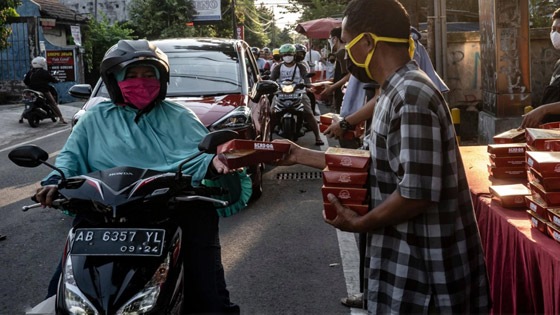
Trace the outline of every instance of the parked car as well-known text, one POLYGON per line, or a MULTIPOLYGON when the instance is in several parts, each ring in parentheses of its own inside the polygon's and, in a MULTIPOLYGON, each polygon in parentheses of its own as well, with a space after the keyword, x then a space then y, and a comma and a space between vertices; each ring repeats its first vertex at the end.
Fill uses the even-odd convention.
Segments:
MULTIPOLYGON (((271 141, 270 121, 271 117, 269 100, 279 86, 274 82, 261 79, 256 61, 247 43, 241 40, 206 38, 184 38, 150 41, 168 55, 170 66, 170 81, 167 91, 167 99, 191 109, 209 130, 231 129, 237 131, 243 139, 271 141)), ((68 92, 74 97, 88 99, 80 111, 75 114, 72 120, 73 127, 84 112, 101 102, 109 99, 108 92, 100 78, 93 89, 89 84, 74 85, 68 92)), ((264 165, 249 167, 248 171, 253 181, 253 198, 259 198, 262 192, 262 173, 264 165)))

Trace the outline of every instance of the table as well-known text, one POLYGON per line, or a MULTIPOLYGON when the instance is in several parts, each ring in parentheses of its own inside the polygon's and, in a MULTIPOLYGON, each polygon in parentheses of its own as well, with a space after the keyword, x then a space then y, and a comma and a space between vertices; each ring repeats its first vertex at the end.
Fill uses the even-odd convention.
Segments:
POLYGON ((532 227, 525 210, 512 210, 501 207, 496 201, 491 199, 488 188, 490 185, 507 184, 517 183, 511 180, 497 180, 489 177, 487 168, 488 158, 486 151, 486 146, 468 146, 460 148, 481 236, 482 244, 486 259, 491 293, 493 304, 492 313, 535 313, 560 314, 560 244, 532 227))

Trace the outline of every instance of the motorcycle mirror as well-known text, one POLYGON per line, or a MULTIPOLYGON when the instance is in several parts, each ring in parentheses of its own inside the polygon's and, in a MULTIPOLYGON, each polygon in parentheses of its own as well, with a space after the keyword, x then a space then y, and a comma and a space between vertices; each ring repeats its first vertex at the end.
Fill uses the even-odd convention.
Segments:
POLYGON ((16 148, 10 152, 8 156, 11 161, 17 165, 23 167, 36 167, 40 165, 49 158, 48 153, 39 147, 35 145, 24 145, 16 148))
POLYGON ((63 181, 67 180, 66 179, 64 173, 58 168, 46 162, 49 157, 48 153, 39 147, 35 145, 25 145, 16 148, 10 152, 8 156, 10 160, 19 166, 24 167, 36 167, 43 164, 57 171, 60 175, 63 181))
POLYGON ((182 169, 183 165, 196 158, 204 153, 211 154, 217 154, 217 148, 219 145, 229 141, 235 139, 239 136, 237 132, 232 130, 218 130, 209 133, 201 140, 198 146, 199 152, 193 156, 182 162, 178 167, 176 175, 176 179, 180 179, 182 176, 182 169))
POLYGON ((217 130, 219 131, 214 131, 207 134, 198 145, 198 148, 201 152, 211 154, 216 154, 217 148, 220 145, 231 140, 238 138, 239 134, 235 131, 231 130, 217 130))
POLYGON ((310 72, 304 77, 310 78, 314 77, 316 74, 316 72, 310 72))

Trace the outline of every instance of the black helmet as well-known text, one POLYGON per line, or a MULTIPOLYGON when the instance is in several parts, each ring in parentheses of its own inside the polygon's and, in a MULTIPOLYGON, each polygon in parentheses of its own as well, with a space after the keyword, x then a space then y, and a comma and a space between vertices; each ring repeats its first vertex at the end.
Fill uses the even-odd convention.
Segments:
POLYGON ((253 54, 258 54, 256 55, 260 54, 260 49, 257 47, 251 47, 250 49, 253 54))
POLYGON ((161 100, 165 99, 167 90, 167 85, 169 81, 169 67, 168 58, 166 54, 158 48, 146 40, 121 40, 107 51, 101 63, 100 72, 102 79, 105 84, 111 99, 115 103, 124 103, 121 91, 118 85, 116 77, 125 67, 133 63, 138 62, 155 66, 158 70, 160 83, 160 92, 155 100, 161 100))
POLYGON ((307 50, 305 46, 301 44, 295 44, 296 52, 302 52, 307 53, 307 50))

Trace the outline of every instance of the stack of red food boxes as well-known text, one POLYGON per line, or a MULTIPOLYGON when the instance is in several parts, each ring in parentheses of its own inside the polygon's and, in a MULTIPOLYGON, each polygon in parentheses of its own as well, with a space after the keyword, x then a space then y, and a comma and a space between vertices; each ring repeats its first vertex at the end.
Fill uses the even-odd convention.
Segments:
MULTIPOLYGON (((529 186, 532 192, 532 196, 526 198, 526 203, 529 208, 528 212, 533 226, 542 232, 551 236, 560 243, 560 152, 532 151, 527 151, 526 153, 529 181, 529 186)), ((540 147, 545 145, 537 142, 534 147, 540 147)))
POLYGON ((490 186, 489 189, 492 194, 504 208, 524 208, 526 204, 525 201, 525 196, 530 196, 531 192, 525 185, 521 184, 515 184, 511 185, 500 185, 490 186))
POLYGON ((490 162, 488 165, 489 174, 496 178, 519 178, 523 179, 526 178, 525 157, 526 143, 505 143, 501 144, 488 144, 488 150, 490 162))
POLYGON ((368 190, 366 186, 368 175, 368 167, 371 159, 369 151, 329 147, 325 153, 326 167, 323 171, 323 185, 322 190, 325 212, 328 219, 334 219, 336 216, 336 210, 328 200, 327 195, 330 193, 334 194, 342 204, 361 215, 367 214, 368 208, 368 190))
MULTIPOLYGON (((335 121, 335 123, 339 122, 341 118, 338 114, 332 113, 328 113, 320 116, 320 122, 319 126, 321 133, 325 132, 329 128, 333 121, 335 121)), ((349 139, 358 138, 364 134, 365 130, 365 122, 361 122, 361 123, 357 125, 352 127, 351 129, 347 130, 343 136, 345 139, 349 139)))

